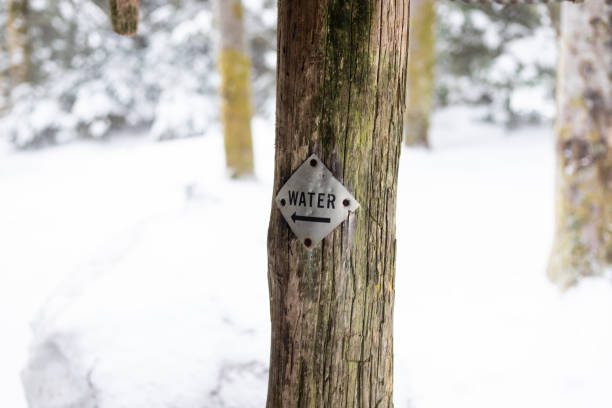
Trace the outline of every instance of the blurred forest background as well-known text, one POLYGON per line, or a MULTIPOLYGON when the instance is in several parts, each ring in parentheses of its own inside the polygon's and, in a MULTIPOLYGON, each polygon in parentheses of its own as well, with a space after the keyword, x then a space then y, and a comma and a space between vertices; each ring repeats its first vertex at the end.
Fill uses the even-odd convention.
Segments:
MULTIPOLYGON (((0 4, 0 24, 9 29, 1 31, 2 131, 1 136, 20 148, 40 147, 81 138, 108 138, 126 131, 146 131, 155 139, 171 139, 202 134, 218 116, 216 97, 220 79, 215 73, 216 47, 219 33, 213 26, 213 6, 210 0, 149 1, 142 5, 138 35, 131 38, 118 37, 110 30, 108 2, 101 0, 30 0, 10 1, 0 4), (9 35, 12 26, 21 24, 18 9, 9 14, 8 7, 24 8, 26 18, 22 36, 9 35)), ((437 26, 435 99, 436 107, 467 103, 487 107, 482 119, 512 127, 552 118, 555 55, 527 52, 538 47, 538 43, 549 41, 558 17, 558 5, 524 7, 478 6, 449 2, 437 2, 437 17, 430 21, 437 26)), ((272 115, 271 102, 275 92, 275 1, 264 1, 251 7, 247 4, 244 23, 253 70, 252 81, 254 105, 260 115, 272 115)))
MULTIPOLYGON (((141 9, 139 34, 133 38, 120 37, 110 30, 108 1, 73 0, 67 1, 24 0, 2 2, 0 16, 2 26, 10 28, 12 22, 22 24, 17 16, 11 17, 8 7, 15 4, 26 9, 24 39, 7 38, 8 29, 2 31, 2 68, 4 105, 2 111, 2 136, 21 148, 36 147, 82 138, 104 138, 126 131, 147 131, 156 139, 187 137, 203 133, 217 116, 214 106, 219 79, 215 75, 214 31, 211 2, 199 0, 159 1, 146 2, 141 9), (10 76, 11 65, 22 65, 23 75, 10 76), (22 56, 9 56, 8 50, 13 50, 22 56)), ((249 28, 249 41, 253 65, 253 85, 255 101, 262 102, 274 95, 275 35, 275 10, 270 0, 255 12, 246 12, 244 25, 249 28)))
MULTIPOLYGON (((266 240, 274 161, 276 74, 276 0, 153 0, 141 2, 137 35, 120 36, 113 32, 108 0, 8 0, 0 2, 0 328, 4 342, 0 348, 0 406, 14 408, 229 408, 264 407, 270 340, 266 240)), ((612 404, 612 286, 607 279, 582 279, 591 276, 609 276, 612 259, 612 133, 605 135, 611 121, 612 5, 597 0, 563 17, 560 4, 501 6, 435 0, 412 0, 410 51, 406 113, 398 192, 395 339, 395 406, 407 408, 609 408, 612 404)))

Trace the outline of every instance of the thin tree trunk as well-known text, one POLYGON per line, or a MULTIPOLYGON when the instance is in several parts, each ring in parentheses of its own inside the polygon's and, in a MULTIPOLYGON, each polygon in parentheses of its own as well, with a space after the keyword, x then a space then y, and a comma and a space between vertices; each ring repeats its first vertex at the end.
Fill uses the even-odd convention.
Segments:
POLYGON ((557 39, 559 39, 561 34, 561 29, 560 25, 561 21, 561 5, 557 3, 547 4, 548 13, 553 27, 557 36, 557 39))
POLYGON ((612 261, 612 47, 612 4, 601 0, 590 0, 581 5, 564 5, 562 10, 560 59, 558 77, 557 162, 556 233, 548 271, 550 278, 562 287, 567 287, 577 282, 581 277, 600 274, 605 266, 612 261))
MULTIPOLYGON (((8 54, 5 50, 4 43, 0 40, 0 118, 7 109, 8 105, 9 81, 9 65, 7 61, 8 59, 8 54)), ((0 12, 5 12, 2 9, 0 12)))
POLYGON ((436 17, 434 0, 411 0, 410 42, 406 102, 406 109, 404 129, 405 143, 409 146, 422 146, 429 147, 429 132, 430 118, 433 104, 435 53, 435 27, 436 17))
POLYGON ((110 0, 111 18, 113 30, 119 34, 129 36, 137 34, 139 18, 139 0, 110 0))
POLYGON ((409 0, 390 1, 382 0, 279 0, 278 28, 277 115, 275 171, 275 194, 310 154, 317 154, 338 179, 354 194, 362 206, 322 242, 309 251, 296 238, 273 203, 268 238, 269 278, 272 331, 271 359, 267 407, 392 407, 393 369, 393 322, 395 255, 395 220, 398 167, 401 148, 408 50, 409 0))
POLYGON ((218 65, 221 77, 221 96, 222 102, 221 113, 223 126, 226 158, 226 165, 234 177, 239 177, 253 173, 254 168, 251 126, 252 111, 250 86, 251 62, 246 52, 246 47, 244 35, 244 10, 240 0, 216 0, 216 12, 220 29, 221 42, 218 65))
POLYGON ((31 47, 29 33, 29 4, 28 0, 10 0, 8 11, 6 38, 9 57, 9 69, 10 81, 12 86, 18 85, 25 82, 29 82, 31 78, 31 47))

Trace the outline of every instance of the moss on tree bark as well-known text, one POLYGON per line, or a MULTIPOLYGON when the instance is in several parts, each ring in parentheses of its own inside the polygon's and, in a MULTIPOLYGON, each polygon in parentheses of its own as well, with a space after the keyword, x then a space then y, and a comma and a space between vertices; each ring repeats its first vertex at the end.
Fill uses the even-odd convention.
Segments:
POLYGON ((251 122, 253 110, 251 100, 251 61, 246 52, 244 33, 244 10, 240 0, 216 0, 215 5, 221 40, 218 64, 221 81, 220 93, 221 99, 221 117, 223 126, 226 161, 226 165, 233 177, 240 177, 252 174, 254 169, 251 122))
POLYGON ((430 118, 433 105, 434 85, 435 50, 435 29, 436 17, 434 0, 411 0, 410 42, 405 118, 404 131, 406 146, 422 146, 429 147, 429 132, 430 118))
POLYGON ((277 118, 274 194, 311 153, 315 153, 360 202, 362 207, 314 249, 308 251, 295 237, 273 204, 268 237, 269 273, 272 337, 268 407, 391 407, 393 380, 393 321, 395 254, 395 219, 398 167, 401 148, 407 64, 409 12, 409 1, 359 0, 280 0, 278 27, 277 118))

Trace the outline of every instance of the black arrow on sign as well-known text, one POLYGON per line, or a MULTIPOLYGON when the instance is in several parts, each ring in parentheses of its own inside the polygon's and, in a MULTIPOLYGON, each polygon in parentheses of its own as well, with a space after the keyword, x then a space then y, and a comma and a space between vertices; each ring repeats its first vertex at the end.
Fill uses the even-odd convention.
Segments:
POLYGON ((325 223, 330 223, 332 219, 328 218, 311 217, 307 216, 299 216, 294 212, 291 218, 295 224, 296 221, 312 222, 325 223))

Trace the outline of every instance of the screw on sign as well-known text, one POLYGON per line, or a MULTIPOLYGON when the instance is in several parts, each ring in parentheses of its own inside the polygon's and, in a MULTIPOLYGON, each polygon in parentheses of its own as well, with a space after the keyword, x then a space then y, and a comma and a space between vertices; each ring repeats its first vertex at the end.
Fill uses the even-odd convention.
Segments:
POLYGON ((331 172, 314 153, 300 166, 279 191, 276 198, 276 203, 284 218, 293 232, 303 243, 306 248, 312 248, 336 228, 355 211, 359 208, 359 204, 353 196, 331 172))

